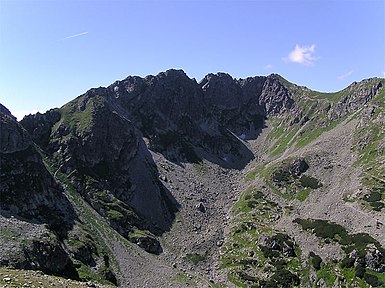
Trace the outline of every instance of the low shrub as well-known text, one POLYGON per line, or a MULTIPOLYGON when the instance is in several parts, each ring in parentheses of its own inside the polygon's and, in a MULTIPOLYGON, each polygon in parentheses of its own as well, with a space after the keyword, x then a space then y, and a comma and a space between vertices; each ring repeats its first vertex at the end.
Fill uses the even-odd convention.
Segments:
POLYGON ((258 206, 258 202, 255 200, 251 200, 247 202, 247 206, 250 208, 254 208, 258 206))
POLYGON ((288 171, 281 169, 277 169, 272 175, 272 180, 275 182, 280 183, 282 182, 287 183, 291 183, 293 178, 291 173, 288 171))
POLYGON ((263 254, 263 255, 266 259, 271 258, 269 259, 273 258, 277 258, 280 257, 280 252, 277 251, 265 246, 261 245, 259 246, 263 254))
POLYGON ((365 267, 360 263, 355 267, 355 276, 362 279, 363 278, 366 271, 365 267))
POLYGON ((298 286, 300 283, 300 278, 295 274, 294 274, 288 270, 284 269, 275 272, 268 282, 268 283, 271 281, 277 285, 275 286, 270 286, 273 287, 289 287, 298 286))
POLYGON ((253 276, 251 276, 242 271, 238 272, 239 279, 240 277, 243 281, 256 282, 256 283, 259 282, 258 278, 257 278, 253 276))
POLYGON ((301 186, 305 187, 303 188, 307 188, 316 189, 322 187, 322 185, 319 181, 319 180, 313 177, 305 175, 302 175, 299 179, 301 186))
POLYGON ((321 268, 322 258, 318 255, 314 254, 314 256, 312 256, 312 260, 311 260, 313 268, 317 270, 320 270, 321 268))
POLYGON ((377 211, 381 211, 385 206, 385 204, 381 202, 370 202, 370 206, 374 209, 373 210, 377 211))
POLYGON ((352 268, 354 266, 355 260, 354 258, 346 257, 341 261, 341 268, 352 268))
POLYGON ((364 200, 368 202, 376 202, 381 200, 381 193, 380 193, 376 191, 372 191, 371 193, 364 196, 364 200))
POLYGON ((377 276, 370 274, 366 272, 365 272, 363 276, 363 278, 365 281, 366 282, 373 287, 377 287, 382 286, 383 283, 379 280, 377 276))
POLYGON ((188 254, 187 253, 186 258, 189 260, 195 265, 202 261, 206 260, 206 255, 202 255, 197 253, 192 253, 194 254, 188 254))
POLYGON ((302 226, 303 229, 308 230, 313 230, 315 235, 321 238, 325 238, 334 239, 335 235, 338 235, 342 238, 344 238, 348 235, 346 229, 342 226, 338 224, 324 220, 318 219, 312 220, 314 219, 304 219, 296 218, 293 222, 298 224, 302 226))

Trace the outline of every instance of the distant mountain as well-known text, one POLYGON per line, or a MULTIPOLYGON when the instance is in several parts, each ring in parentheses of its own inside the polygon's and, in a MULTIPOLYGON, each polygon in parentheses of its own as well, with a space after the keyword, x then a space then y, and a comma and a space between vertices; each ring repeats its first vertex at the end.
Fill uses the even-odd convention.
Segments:
POLYGON ((385 285, 385 213, 385 98, 384 79, 374 78, 356 82, 336 93, 321 93, 294 84, 275 74, 236 80, 226 73, 208 74, 198 83, 180 70, 169 70, 154 76, 140 77, 130 76, 107 87, 94 88, 61 107, 26 117, 19 123, 4 106, 0 106, 1 214, 0 219, 1 265, 24 269, 32 269, 79 280, 139 287, 217 287, 224 285, 247 287, 310 287, 355 286, 364 287, 385 285))

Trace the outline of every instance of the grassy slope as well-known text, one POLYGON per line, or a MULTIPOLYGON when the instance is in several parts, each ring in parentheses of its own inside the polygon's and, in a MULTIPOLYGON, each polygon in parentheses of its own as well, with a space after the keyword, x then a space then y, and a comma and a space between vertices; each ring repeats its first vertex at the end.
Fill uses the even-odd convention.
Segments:
MULTIPOLYGON (((272 126, 277 128, 271 130, 264 143, 264 149, 270 157, 263 163, 258 163, 255 168, 249 171, 245 177, 246 181, 252 184, 254 180, 262 181, 266 187, 280 197, 289 200, 297 199, 304 202, 312 190, 304 190, 297 194, 291 195, 284 194, 271 180, 271 176, 285 161, 270 161, 281 158, 290 160, 290 153, 307 146, 319 137, 322 133, 332 130, 340 123, 353 117, 362 117, 363 108, 358 113, 335 119, 330 119, 323 111, 329 105, 333 105, 348 96, 351 91, 350 87, 335 93, 324 93, 312 91, 303 87, 297 86, 281 78, 282 82, 293 94, 299 108, 309 120, 305 123, 297 123, 290 125, 290 116, 276 116, 269 120, 272 126)), ((275 268, 270 259, 265 258, 257 243, 262 235, 272 235, 280 231, 274 231, 274 217, 285 217, 285 214, 290 214, 290 206, 284 207, 271 207, 268 201, 258 202, 253 197, 257 188, 250 186, 234 206, 233 226, 230 230, 230 236, 228 242, 223 246, 222 268, 228 270, 228 279, 238 287, 258 287, 262 278, 268 280, 275 268)), ((361 124, 356 130, 356 145, 361 139, 366 139, 366 144, 360 148, 352 147, 360 157, 356 165, 363 168, 361 182, 373 191, 380 192, 381 196, 379 202, 383 203, 385 198, 385 132, 384 128, 385 110, 385 89, 381 88, 376 96, 367 106, 376 105, 372 119, 366 124, 361 124)), ((303 255, 297 259, 285 258, 286 263, 284 267, 297 274, 301 279, 301 287, 311 286, 309 275, 315 273, 315 283, 323 282, 328 286, 332 286, 342 278, 349 287, 369 287, 368 280, 356 276, 356 268, 343 267, 341 261, 330 261, 322 262, 316 269, 309 264, 313 258, 309 256, 303 255)), ((366 268, 366 273, 372 275, 385 285, 384 275, 366 268)), ((361 85, 367 88, 371 85, 370 81, 361 85)), ((363 244, 363 251, 367 251, 365 247, 371 244, 363 244)), ((346 247, 353 245, 349 242, 346 247)), ((384 87, 385 81, 381 80, 384 87)), ((301 249, 297 247, 299 254, 301 249)))

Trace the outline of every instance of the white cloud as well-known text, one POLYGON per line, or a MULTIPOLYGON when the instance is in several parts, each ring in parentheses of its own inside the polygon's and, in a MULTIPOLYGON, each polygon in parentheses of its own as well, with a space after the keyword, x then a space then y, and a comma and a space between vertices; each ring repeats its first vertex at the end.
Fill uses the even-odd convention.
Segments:
POLYGON ((318 59, 314 56, 316 45, 314 44, 310 46, 300 46, 297 44, 294 49, 287 57, 286 57, 282 59, 286 62, 291 62, 301 64, 306 66, 310 66, 314 64, 314 62, 318 59))
POLYGON ((21 110, 13 112, 12 111, 12 115, 13 115, 18 119, 16 120, 20 121, 22 120, 24 116, 31 114, 35 114, 40 111, 36 110, 21 110))
POLYGON ((347 78, 353 74, 354 72, 354 70, 351 70, 347 72, 346 73, 339 76, 338 77, 339 80, 343 80, 347 78))
POLYGON ((383 77, 385 77, 385 70, 383 73, 383 77))
POLYGON ((61 41, 66 40, 68 39, 77 37, 85 35, 89 33, 90 32, 84 32, 80 33, 68 36, 57 40, 57 41, 61 41))
POLYGON ((263 68, 270 70, 274 68, 274 65, 270 64, 268 64, 263 68))

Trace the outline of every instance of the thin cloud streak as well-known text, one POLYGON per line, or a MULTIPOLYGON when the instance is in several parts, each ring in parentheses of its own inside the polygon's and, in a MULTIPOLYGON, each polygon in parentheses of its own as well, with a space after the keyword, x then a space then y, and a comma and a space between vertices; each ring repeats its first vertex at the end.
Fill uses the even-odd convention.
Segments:
POLYGON ((351 70, 346 73, 339 76, 338 77, 339 80, 344 80, 350 76, 354 73, 354 70, 351 70))
POLYGON ((82 36, 87 34, 90 32, 86 31, 88 32, 84 32, 80 33, 65 37, 65 38, 58 39, 57 41, 61 41, 73 38, 82 36))

